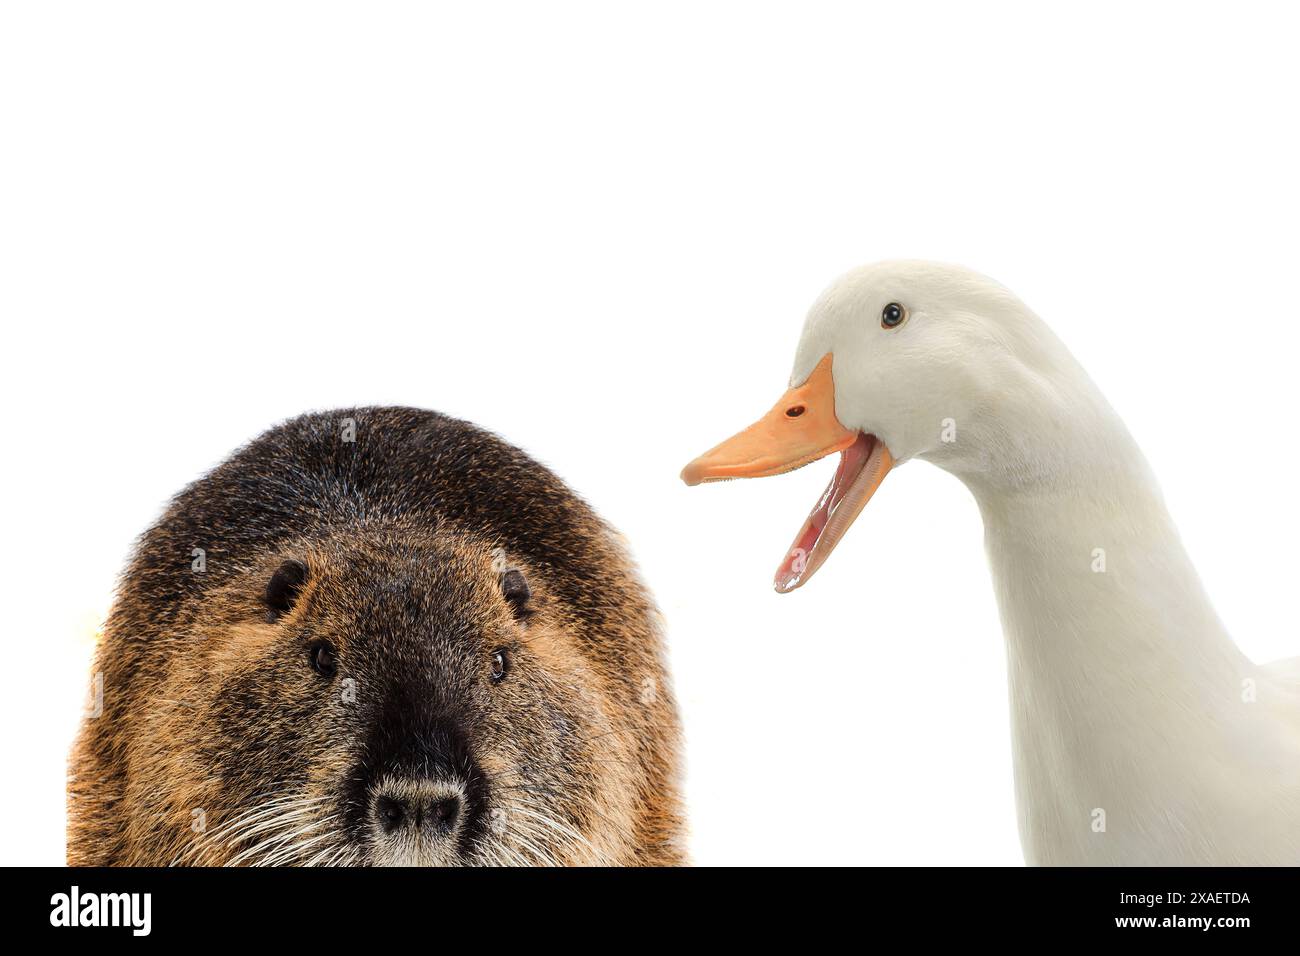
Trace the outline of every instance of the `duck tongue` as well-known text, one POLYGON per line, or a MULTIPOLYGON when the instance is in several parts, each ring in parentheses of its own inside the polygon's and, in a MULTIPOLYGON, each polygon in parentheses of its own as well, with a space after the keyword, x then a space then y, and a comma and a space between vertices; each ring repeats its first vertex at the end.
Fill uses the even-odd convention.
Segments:
POLYGON ((775 575, 774 584, 777 591, 783 593, 791 591, 806 583, 829 555, 852 522, 865 506, 893 464, 892 459, 884 444, 871 435, 861 433, 853 443, 840 452, 840 459, 833 478, 804 523, 775 575))

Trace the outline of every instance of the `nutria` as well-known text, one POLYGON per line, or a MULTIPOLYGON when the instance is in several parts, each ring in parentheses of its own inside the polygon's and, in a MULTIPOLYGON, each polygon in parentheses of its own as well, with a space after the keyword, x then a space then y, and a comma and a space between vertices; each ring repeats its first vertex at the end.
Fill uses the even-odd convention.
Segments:
POLYGON ((179 494, 137 545, 119 586, 94 666, 101 705, 88 714, 71 758, 68 863, 101 865, 232 864, 671 864, 683 862, 675 704, 668 683, 657 612, 615 533, 555 476, 519 450, 473 425, 435 413, 407 408, 362 408, 306 415, 267 432, 179 494))

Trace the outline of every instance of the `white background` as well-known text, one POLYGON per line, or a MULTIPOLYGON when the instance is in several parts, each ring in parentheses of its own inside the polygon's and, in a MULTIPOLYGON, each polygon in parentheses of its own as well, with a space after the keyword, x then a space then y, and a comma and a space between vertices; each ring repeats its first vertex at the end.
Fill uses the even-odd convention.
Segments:
POLYGON ((676 478, 684 462, 763 413, 785 388, 801 320, 814 295, 843 269, 879 258, 909 256, 961 261, 1010 285, 1056 329, 1098 381, 1148 452, 1217 607, 1246 652, 1261 661, 1300 653, 1296 592, 1298 229, 1296 23, 1280 9, 1250 4, 675 4, 656 4, 6 3, 0 21, 0 318, 4 331, 4 761, 2 862, 60 863, 63 852, 63 764, 81 704, 86 658, 129 544, 179 488, 266 427, 301 411, 357 403, 413 403, 472 419, 538 455, 627 534, 666 612, 687 735, 692 852, 697 863, 1018 863, 1002 643, 973 501, 957 481, 921 462, 896 471, 811 585, 787 597, 770 590, 771 572, 834 467, 828 461, 783 478, 687 489, 676 478))

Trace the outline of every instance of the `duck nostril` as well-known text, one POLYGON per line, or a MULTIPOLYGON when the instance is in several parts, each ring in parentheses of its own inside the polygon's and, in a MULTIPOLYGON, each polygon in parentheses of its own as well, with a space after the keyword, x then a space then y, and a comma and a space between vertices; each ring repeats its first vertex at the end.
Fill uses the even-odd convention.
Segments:
POLYGON ((805 413, 806 409, 805 405, 794 405, 787 409, 785 413, 786 417, 791 418, 795 418, 799 417, 805 413))

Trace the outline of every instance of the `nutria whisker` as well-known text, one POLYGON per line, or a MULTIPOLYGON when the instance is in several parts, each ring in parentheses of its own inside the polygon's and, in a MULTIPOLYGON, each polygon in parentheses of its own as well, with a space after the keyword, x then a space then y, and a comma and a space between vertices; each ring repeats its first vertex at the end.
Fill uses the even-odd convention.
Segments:
MULTIPOLYGON (((327 840, 332 840, 336 838, 336 832, 330 831, 291 844, 271 854, 254 865, 267 867, 283 865, 291 860, 300 859, 308 848, 327 840)), ((310 829, 299 833, 314 833, 317 828, 314 824, 310 829)))
POLYGON ((513 808, 514 812, 525 814, 539 821, 563 836, 576 840, 594 852, 598 852, 594 846, 584 837, 571 827, 561 823, 548 815, 517 805, 513 808))
POLYGON ((277 819, 276 826, 267 837, 241 851, 226 862, 227 866, 237 866, 247 860, 255 859, 260 854, 269 859, 276 857, 285 846, 292 847, 292 841, 305 835, 316 833, 318 826, 318 820, 314 819, 298 829, 287 832, 288 828, 295 825, 302 819, 301 815, 294 815, 284 819, 277 819))
POLYGON ((283 855, 294 856, 296 849, 302 847, 305 837, 312 837, 312 845, 323 839, 335 837, 335 831, 331 829, 318 838, 314 837, 322 827, 332 827, 336 820, 331 816, 311 819, 306 825, 291 829, 302 821, 300 815, 285 819, 276 830, 266 833, 254 844, 245 848, 226 861, 226 866, 251 865, 274 865, 274 861, 283 855))
POLYGON ((281 826, 281 818, 288 814, 297 814, 290 820, 299 818, 308 809, 324 803, 326 798, 306 798, 297 795, 275 799, 255 805, 216 829, 208 831, 183 854, 181 859, 199 853, 211 853, 234 847, 272 826, 281 826))
POLYGON ((188 857, 225 846, 232 846, 251 834, 243 829, 293 806, 324 803, 325 798, 304 799, 300 796, 280 797, 251 807, 216 829, 203 832, 197 840, 179 854, 170 865, 179 865, 188 857), (224 843, 220 842, 231 833, 238 835, 224 843))
POLYGON ((327 797, 309 798, 297 794, 277 797, 254 805, 215 830, 206 831, 209 838, 216 838, 242 825, 250 823, 252 820, 269 815, 292 805, 303 806, 324 803, 327 797))
POLYGON ((232 847, 247 840, 252 837, 270 831, 280 829, 309 817, 313 806, 293 805, 287 808, 279 808, 268 817, 254 817, 226 835, 225 846, 232 847))

